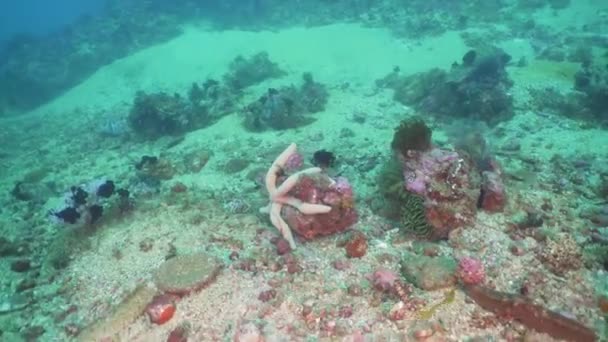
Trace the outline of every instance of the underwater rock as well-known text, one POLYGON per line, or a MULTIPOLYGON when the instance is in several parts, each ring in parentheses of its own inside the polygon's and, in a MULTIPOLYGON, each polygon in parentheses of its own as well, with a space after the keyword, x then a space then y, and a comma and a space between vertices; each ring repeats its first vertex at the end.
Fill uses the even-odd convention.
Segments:
POLYGON ((137 171, 137 175, 140 179, 154 183, 159 182, 163 180, 168 180, 172 178, 176 172, 175 168, 169 160, 167 159, 154 156, 149 156, 145 155, 141 157, 139 162, 134 165, 137 171))
POLYGON ((368 244, 366 236, 361 232, 355 232, 349 239, 346 243, 344 247, 345 247, 346 255, 350 258, 360 258, 364 256, 367 252, 368 244))
POLYGON ((4 237, 0 237, 0 257, 10 256, 14 256, 23 254, 27 250, 25 245, 20 245, 19 243, 11 241, 8 239, 4 237))
POLYGON ((145 310, 151 322, 156 324, 161 325, 169 321, 173 316, 176 310, 175 300, 174 296, 166 294, 162 294, 154 297, 150 303, 147 306, 145 310))
POLYGON ((481 192, 479 174, 469 157, 458 152, 435 148, 426 152, 411 151, 407 157, 402 157, 403 174, 405 181, 406 190, 423 197, 425 206, 425 216, 431 228, 430 237, 434 239, 442 239, 447 238, 450 231, 470 223, 474 220, 477 208, 477 203, 481 192))
POLYGON ((267 93, 254 102, 245 107, 243 111, 244 119, 244 125, 248 130, 257 131, 261 131, 271 129, 279 130, 298 127, 311 123, 314 119, 307 115, 323 111, 327 102, 329 94, 325 86, 319 83, 314 81, 310 73, 303 74, 303 83, 298 89, 293 85, 276 89, 272 88, 268 89, 267 93))
POLYGON ((21 294, 17 294, 11 295, 3 294, 5 295, 0 295, 0 314, 14 311, 24 309, 30 304, 30 300, 25 296, 21 294))
POLYGON ((322 236, 326 236, 341 232, 345 230, 357 222, 358 218, 358 214, 354 206, 354 196, 352 188, 348 182, 343 178, 333 180, 323 173, 316 175, 304 175, 299 179, 297 184, 288 194, 306 203, 327 205, 332 208, 330 212, 323 214, 305 215, 292 206, 284 206, 282 212, 286 222, 295 233, 306 240, 310 240, 322 236))
POLYGON ((12 271, 20 273, 28 271, 31 267, 31 263, 30 260, 26 259, 19 259, 12 262, 11 263, 10 267, 12 271))
POLYGON ((455 260, 449 257, 444 256, 436 257, 419 256, 411 253, 406 253, 402 259, 401 264, 401 271, 404 277, 410 282, 417 287, 424 290, 431 291, 454 286, 457 282, 456 272, 457 264, 455 260))
POLYGON ((478 259, 470 257, 464 257, 459 260, 456 272, 457 273, 457 277, 463 284, 468 285, 475 285, 481 283, 485 280, 485 271, 483 263, 478 259))
POLYGON ((179 295, 184 295, 201 289, 213 282, 223 266, 214 258, 206 254, 197 254, 177 256, 166 261, 160 266, 155 275, 154 281, 158 289, 167 293, 179 295))
POLYGON ((506 204, 506 194, 505 187, 499 173, 488 171, 483 171, 482 176, 481 193, 479 201, 479 206, 484 210, 490 212, 501 212, 504 208, 506 204))
POLYGON ((539 251, 538 256, 545 266, 555 274, 559 275, 563 275, 570 271, 580 269, 583 265, 583 258, 581 248, 571 236, 565 234, 553 239, 549 239, 545 246, 539 251))
POLYGON ((190 334, 190 330, 191 330, 190 324, 186 323, 182 323, 171 331, 167 338, 166 342, 188 342, 188 335, 190 334))

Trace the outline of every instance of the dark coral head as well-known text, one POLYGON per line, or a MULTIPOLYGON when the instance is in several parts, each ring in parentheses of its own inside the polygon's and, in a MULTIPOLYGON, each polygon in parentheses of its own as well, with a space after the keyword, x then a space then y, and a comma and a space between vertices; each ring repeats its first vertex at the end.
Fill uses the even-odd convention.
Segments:
POLYGON ((336 158, 334 154, 331 152, 323 149, 316 151, 313 155, 312 162, 315 166, 323 168, 327 168, 331 167, 335 164, 336 158))
POLYGON ((70 224, 75 224, 81 216, 77 209, 73 207, 67 207, 59 211, 51 211, 51 215, 56 217, 59 220, 65 223, 70 224))
POLYGON ((413 119, 403 120, 395 131, 391 145, 392 149, 400 153, 404 156, 406 156, 408 151, 425 151, 431 148, 432 130, 427 126, 423 120, 415 118, 413 119))
POLYGON ((113 181, 109 180, 107 180, 97 188, 97 195, 104 198, 108 198, 114 193, 115 189, 115 185, 113 181))

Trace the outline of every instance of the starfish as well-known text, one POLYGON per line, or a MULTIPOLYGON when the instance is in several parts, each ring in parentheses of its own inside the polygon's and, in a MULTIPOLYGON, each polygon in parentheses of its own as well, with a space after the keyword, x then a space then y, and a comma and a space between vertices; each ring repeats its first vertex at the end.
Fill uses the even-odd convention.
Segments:
POLYGON ((270 203, 266 206, 260 209, 260 212, 269 214, 270 221, 279 231, 293 250, 296 246, 290 227, 281 216, 281 211, 284 205, 292 206, 304 214, 308 215, 326 213, 330 211, 331 207, 326 205, 306 203, 294 197, 287 195, 297 183, 300 177, 305 174, 310 174, 319 173, 323 170, 317 167, 309 168, 290 175, 278 188, 276 184, 278 176, 283 173, 286 164, 290 156, 296 153, 297 147, 295 143, 293 143, 283 151, 275 160, 269 169, 266 174, 265 181, 266 188, 269 194, 270 203))

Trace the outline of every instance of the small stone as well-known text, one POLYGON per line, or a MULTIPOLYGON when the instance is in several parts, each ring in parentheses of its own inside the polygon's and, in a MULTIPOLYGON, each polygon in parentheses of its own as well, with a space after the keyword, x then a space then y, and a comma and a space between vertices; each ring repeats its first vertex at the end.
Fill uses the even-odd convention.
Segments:
POLYGON ((264 291, 263 291, 259 294, 258 299, 263 302, 267 302, 275 298, 277 294, 276 290, 272 289, 264 291))
POLYGON ((175 302, 174 301, 174 297, 170 295, 162 294, 164 295, 155 296, 152 301, 146 308, 146 312, 149 317, 151 322, 156 324, 161 325, 169 321, 173 316, 176 310, 175 302))
POLYGON ((181 324, 181 325, 172 330, 168 336, 166 342, 186 342, 188 341, 188 337, 190 330, 190 328, 188 324, 181 324))
POLYGON ((177 256, 166 261, 160 266, 154 278, 156 286, 162 291, 173 294, 184 295, 203 288, 213 281, 214 281, 223 266, 214 258, 204 253, 197 254, 177 256))
POLYGON ((360 285, 356 284, 350 284, 347 289, 347 293, 352 296, 361 296, 363 291, 360 285))
POLYGON ((28 327, 24 329, 22 335, 26 341, 37 341, 39 337, 41 337, 46 331, 43 326, 38 325, 34 325, 28 327))
POLYGON ((435 257, 418 256, 407 252, 403 257, 401 270, 406 279, 417 287, 426 290, 431 291, 454 286, 457 280, 456 275, 456 270, 457 264, 455 260, 451 258, 443 256, 435 257))
POLYGON ((367 239, 363 233, 359 232, 355 232, 348 241, 345 245, 346 255, 351 258, 359 258, 363 257, 366 253, 368 245, 367 243, 367 239))
POLYGON ((29 260, 25 259, 18 259, 20 260, 13 261, 11 264, 11 270, 15 272, 19 272, 19 273, 28 271, 31 267, 31 264, 29 260))
POLYGON ((153 248, 154 242, 153 238, 147 237, 140 241, 139 246, 140 251, 144 252, 148 252, 149 251, 153 248))
POLYGON ((265 340, 259 327, 252 322, 248 322, 237 327, 237 330, 233 339, 234 342, 264 342, 265 340))
POLYGON ((14 243, 3 237, 0 237, 0 257, 5 256, 19 255, 19 250, 18 245, 14 243))
POLYGON ((289 253, 291 250, 291 248, 288 241, 283 238, 278 238, 275 245, 276 246, 277 254, 279 255, 283 255, 289 253))
POLYGON ((26 290, 34 288, 37 284, 36 285, 36 280, 32 278, 24 278, 26 279, 22 279, 17 285, 16 288, 16 292, 22 292, 26 290))
POLYGON ((333 267, 337 270, 342 271, 347 269, 351 267, 352 265, 348 260, 344 260, 340 259, 339 260, 335 260, 332 264, 333 267))

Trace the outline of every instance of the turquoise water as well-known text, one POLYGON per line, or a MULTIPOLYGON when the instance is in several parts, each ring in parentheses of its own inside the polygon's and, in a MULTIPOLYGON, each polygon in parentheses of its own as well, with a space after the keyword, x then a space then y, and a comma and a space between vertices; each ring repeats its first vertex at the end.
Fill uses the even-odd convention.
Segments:
POLYGON ((84 7, 67 2, 44 8, 25 3, 3 11, 0 66, 0 265, 0 341, 333 341, 604 340, 608 307, 608 153, 608 36, 608 6, 595 1, 407 1, 227 1, 212 3, 180 0, 172 2, 109 1, 84 7))

